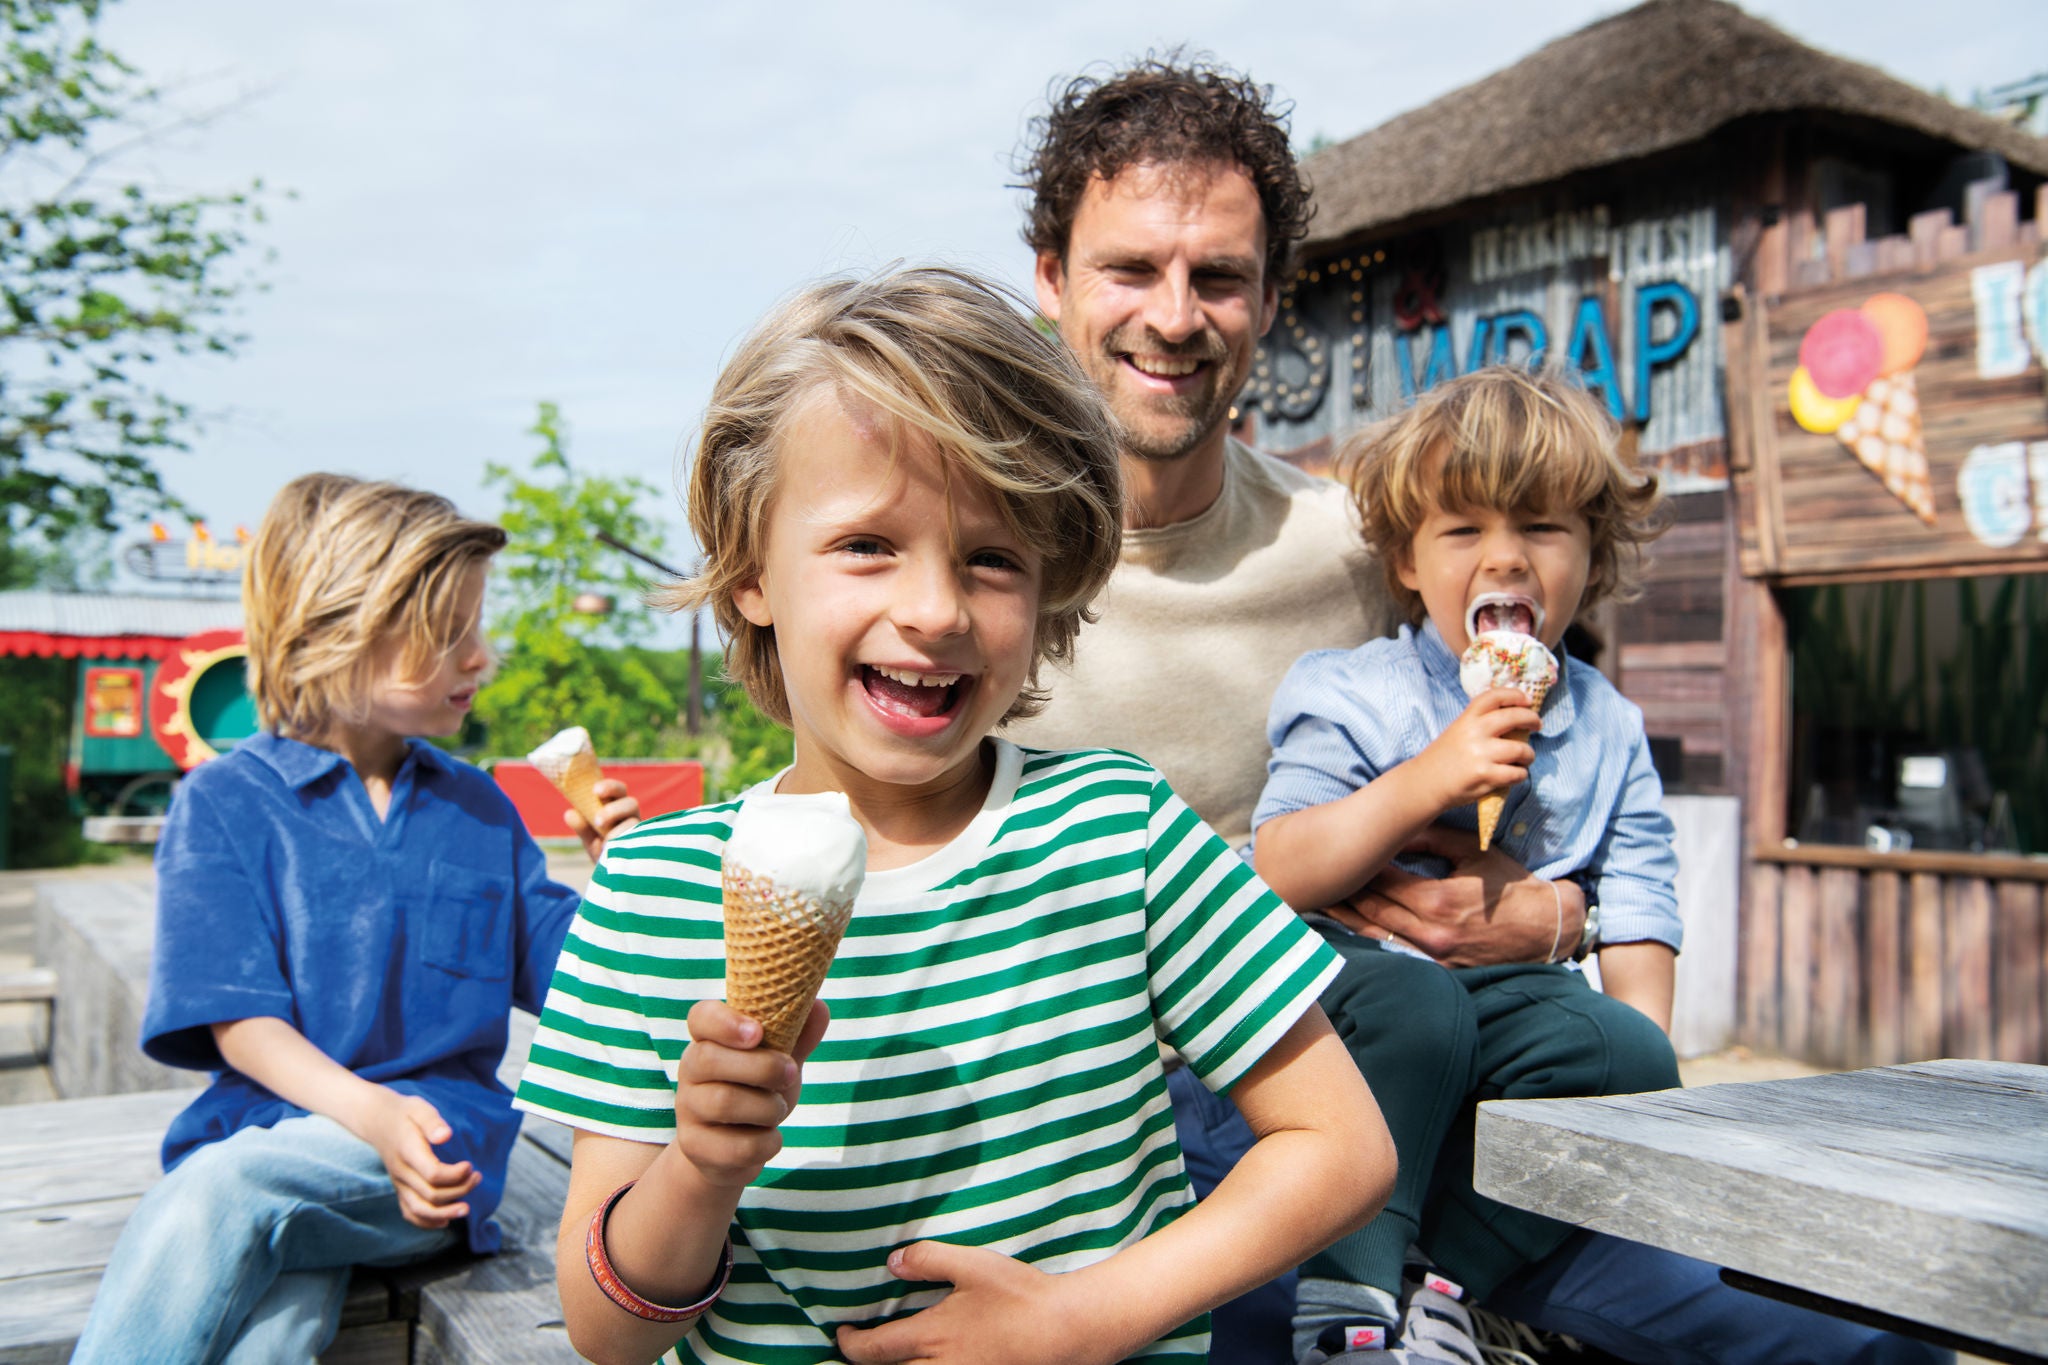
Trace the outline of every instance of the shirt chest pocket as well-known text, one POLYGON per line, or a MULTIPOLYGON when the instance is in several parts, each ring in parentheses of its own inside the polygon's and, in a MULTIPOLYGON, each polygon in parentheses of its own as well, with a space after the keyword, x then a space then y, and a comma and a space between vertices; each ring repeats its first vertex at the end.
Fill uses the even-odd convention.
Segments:
POLYGON ((508 974, 512 954, 511 933, 512 881, 436 860, 429 867, 424 903, 416 907, 421 956, 428 964, 455 975, 480 980, 500 980, 508 974))

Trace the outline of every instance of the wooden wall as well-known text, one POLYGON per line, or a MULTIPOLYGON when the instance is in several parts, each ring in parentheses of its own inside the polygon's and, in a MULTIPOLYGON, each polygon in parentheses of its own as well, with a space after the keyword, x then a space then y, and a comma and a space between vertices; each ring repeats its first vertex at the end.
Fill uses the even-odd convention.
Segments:
POLYGON ((1691 791, 1722 792, 1728 788, 1729 713, 1725 603, 1729 565, 1726 490, 1673 495, 1668 501, 1672 524, 1649 548, 1651 563, 1639 598, 1618 608, 1619 687, 1643 710, 1647 734, 1680 738, 1684 752, 1683 786, 1691 791))
POLYGON ((1922 855, 1870 855, 1854 849, 1800 849, 1753 859, 1742 945, 1741 1032, 1746 1042, 1823 1064, 1852 1068, 1955 1056, 2048 1064, 2043 1023, 2048 1011, 2048 926, 2043 923, 2048 869, 2002 860, 1922 855))

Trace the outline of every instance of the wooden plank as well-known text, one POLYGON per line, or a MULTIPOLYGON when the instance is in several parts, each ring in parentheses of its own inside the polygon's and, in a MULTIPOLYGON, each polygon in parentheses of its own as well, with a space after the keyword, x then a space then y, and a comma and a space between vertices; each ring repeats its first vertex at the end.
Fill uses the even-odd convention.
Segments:
POLYGON ((1954 1061, 1624 1097, 1489 1102, 1479 1106, 1475 1182, 1479 1191, 1506 1203, 1800 1288, 2036 1353, 2048 1352, 2048 1316, 2040 1313, 2040 1288, 2048 1282, 2048 1144, 2030 1140, 2048 1109, 2048 1068, 1954 1061), (1969 1267, 1955 1274, 1930 1274, 1933 1266, 1969 1267))
POLYGON ((49 1002, 55 999, 57 992, 57 978, 55 972, 45 968, 31 968, 23 970, 0 972, 0 1004, 49 1002))
POLYGON ((1989 203, 2002 191, 2000 181, 1995 178, 1986 178, 1971 182, 1964 187, 1964 225, 1968 232, 1970 248, 1973 252, 1986 248, 1985 231, 1989 203))
POLYGON ((63 1365, 70 1357, 101 1278, 98 1267, 90 1270, 52 1272, 0 1289, 0 1365, 63 1365))
POLYGON ((1813 1029, 1814 1056, 1834 1066, 1854 1065, 1863 1047, 1859 1036, 1861 959, 1859 933, 1861 873, 1845 869, 1826 869, 1819 874, 1813 1029))
POLYGON ((506 1233, 505 1248, 497 1255, 471 1262, 455 1274, 424 1285, 420 1291, 420 1315, 414 1338, 414 1365, 462 1365, 479 1360, 523 1365, 527 1362, 576 1362, 579 1358, 568 1342, 554 1278, 554 1244, 567 1187, 567 1168, 539 1143, 523 1140, 515 1145, 505 1198, 497 1216, 506 1233))
POLYGON ((1978 223, 1978 249, 1994 251, 2009 249, 2017 244, 2019 215, 2017 194, 2007 191, 1990 195, 1982 201, 1978 223))
POLYGON ((1801 867, 1787 868, 1781 902, 1781 947, 1782 965, 1781 990, 1781 1032, 1784 1050, 1793 1057, 1808 1057, 1813 1046, 1814 952, 1818 914, 1818 886, 1814 871, 1801 867))
POLYGON ((1997 1008, 1994 1049, 2000 1060, 2040 1063, 2048 1061, 2042 1038, 2043 942, 2042 907, 2039 889, 2030 883, 2002 882, 1997 886, 1996 969, 1995 985, 1997 1008))
POLYGON ((1782 1047, 1779 1001, 1782 869, 1768 864, 1752 864, 1748 874, 1749 894, 1742 913, 1741 952, 1739 962, 1743 1038, 1752 1045, 1779 1051, 1782 1047))
POLYGON ((1925 271, 1933 269, 1939 261, 1939 244, 1942 233, 1952 225, 1952 216, 1947 209, 1936 209, 1914 215, 1909 221, 1909 235, 1914 254, 1913 263, 1915 269, 1925 271))
POLYGON ((1909 884, 1907 990, 1903 1041, 1907 1055, 1912 1061, 1938 1057, 1942 1052, 1942 1006, 1944 965, 1942 955, 1942 882, 1937 876, 1914 873, 1909 884))
POLYGON ((1762 229, 1752 267, 1754 293, 1759 297, 1774 297, 1785 293, 1789 276, 1787 251, 1788 227, 1782 219, 1762 229))
POLYGON ((1981 878, 1957 878, 1948 883, 1950 907, 1945 946, 1949 967, 1944 1004, 1944 1055, 1956 1057, 1985 1058, 1992 1056, 1993 1014, 1991 943, 1993 920, 1991 886, 1981 878))
POLYGON ((1978 877, 1994 882, 2015 881, 2048 882, 2048 863, 2040 859, 1941 851, 1914 851, 1898 853, 1880 853, 1858 847, 1780 841, 1755 847, 1751 856, 1764 861, 1820 867, 1849 867, 1869 871, 1889 871, 1902 874, 1921 873, 1978 877))
POLYGON ((1851 249, 1865 242, 1866 206, 1859 202, 1830 209, 1824 217, 1824 243, 1829 279, 1841 279, 1850 275, 1849 258, 1851 249))
POLYGON ((1965 226, 1951 226, 1943 229, 1937 238, 1936 245, 1937 260, 1943 262, 1959 259, 1971 253, 1970 230, 1965 226))
POLYGON ((1900 876, 1891 870, 1868 873, 1865 891, 1866 924, 1864 980, 1867 1004, 1865 1030, 1866 1054, 1875 1065, 1887 1065, 1902 1059, 1902 912, 1900 876))

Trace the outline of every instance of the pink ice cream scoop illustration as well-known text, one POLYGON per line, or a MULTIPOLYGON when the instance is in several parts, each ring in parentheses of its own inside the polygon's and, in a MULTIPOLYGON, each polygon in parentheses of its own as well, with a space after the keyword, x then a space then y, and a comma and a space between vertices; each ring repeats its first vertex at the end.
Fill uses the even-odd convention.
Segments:
MULTIPOLYGON (((1468 645, 1460 660, 1460 681, 1469 698, 1493 688, 1508 687, 1521 691, 1538 711, 1561 673, 1556 657, 1536 636, 1543 623, 1542 608, 1529 599, 1507 594, 1488 593, 1476 598, 1467 611, 1468 645)), ((1478 828, 1481 850, 1489 848, 1505 806, 1506 787, 1486 794, 1478 801, 1478 828)), ((1510 740, 1526 740, 1531 732, 1519 729, 1505 734, 1510 740)))

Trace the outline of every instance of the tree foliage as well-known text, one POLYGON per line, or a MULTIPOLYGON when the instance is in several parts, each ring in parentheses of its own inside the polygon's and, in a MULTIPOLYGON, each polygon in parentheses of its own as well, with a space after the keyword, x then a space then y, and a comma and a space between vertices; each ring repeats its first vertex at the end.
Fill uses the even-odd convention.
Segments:
POLYGON ((501 520, 509 542, 495 563, 489 624, 501 655, 497 671, 478 695, 475 715, 488 729, 488 748, 496 756, 523 754, 569 724, 587 728, 599 753, 607 757, 641 757, 673 752, 679 700, 674 664, 642 646, 653 630, 653 620, 636 602, 649 586, 629 557, 596 539, 601 531, 658 556, 664 544, 660 527, 636 508, 656 491, 642 480, 584 475, 569 467, 565 433, 556 404, 542 402, 532 434, 540 438, 541 449, 524 476, 505 465, 487 464, 485 485, 506 490, 501 520), (577 612, 576 598, 592 593, 611 598, 616 608, 604 616, 577 612))
POLYGON ((113 529, 120 516, 176 504, 165 488, 155 459, 188 448, 192 409, 160 386, 152 367, 175 355, 231 354, 242 339, 229 325, 232 302, 255 282, 236 268, 251 225, 262 221, 259 181, 246 191, 181 196, 113 176, 113 162, 175 123, 161 92, 96 38, 102 0, 0 0, 0 356, 0 538, 54 537, 80 525, 113 529))

